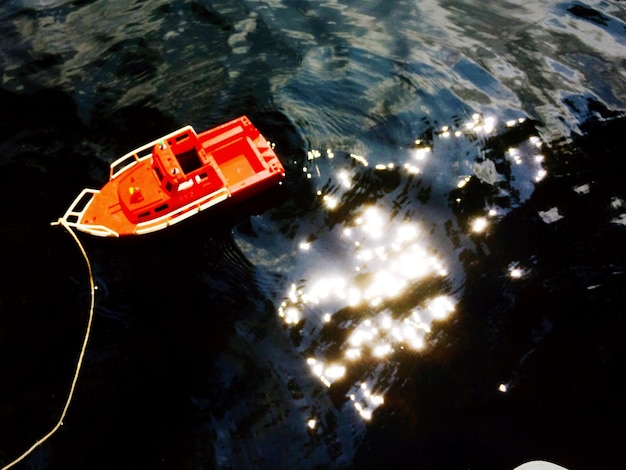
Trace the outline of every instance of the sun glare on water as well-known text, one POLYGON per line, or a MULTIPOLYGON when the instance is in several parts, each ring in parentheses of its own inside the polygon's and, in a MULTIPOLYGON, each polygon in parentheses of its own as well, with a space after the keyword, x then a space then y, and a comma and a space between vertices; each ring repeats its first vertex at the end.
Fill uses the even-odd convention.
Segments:
MULTIPOLYGON (((355 195, 362 195, 368 188, 359 187, 365 174, 383 178, 388 171, 412 181, 450 173, 444 184, 449 184, 449 191, 471 191, 473 180, 496 187, 506 180, 488 152, 467 152, 478 138, 492 136, 498 126, 496 118, 474 114, 465 122, 439 127, 428 141, 415 140, 410 148, 385 162, 383 157, 341 153, 329 150, 310 150, 303 172, 319 186, 316 191, 319 211, 314 222, 300 234, 296 255, 310 261, 288 286, 278 310, 279 317, 297 340, 296 348, 306 360, 311 375, 327 387, 340 383, 354 411, 364 420, 372 419, 374 410, 384 403, 384 395, 393 382, 400 360, 408 354, 421 354, 432 344, 437 322, 445 322, 456 310, 456 301, 449 291, 449 269, 442 254, 433 248, 433 226, 412 215, 397 215, 400 204, 385 195, 374 202, 352 208, 355 195), (462 152, 467 160, 457 162, 454 170, 446 169, 446 158, 440 158, 444 152, 462 152), (332 224, 320 226, 318 221, 330 220, 332 224)), ((541 139, 533 136, 502 151, 517 176, 520 191, 529 191, 521 182, 535 184, 548 174, 542 166, 541 139)), ((508 209, 491 202, 470 217, 464 229, 469 240, 488 237, 508 209)), ((507 274, 514 280, 524 278, 529 270, 513 264, 507 274)), ((523 118, 504 123, 506 129, 525 123, 523 118)), ((312 418, 306 423, 311 430, 318 429, 322 423, 312 418)), ((454 202, 460 205, 465 194, 461 192, 454 202)))
MULTIPOLYGON (((384 209, 375 205, 363 208, 337 232, 346 248, 340 263, 331 263, 335 268, 309 277, 304 285, 292 284, 277 313, 286 325, 315 335, 318 328, 338 327, 333 320, 337 312, 347 307, 354 312, 348 324, 342 323, 347 333, 341 343, 330 348, 318 347, 306 360, 311 374, 327 387, 353 376, 349 371, 364 364, 378 364, 383 368, 390 366, 388 362, 399 351, 420 351, 426 346, 427 336, 431 331, 433 322, 445 320, 455 309, 455 300, 447 295, 436 295, 424 299, 417 305, 400 312, 396 309, 390 310, 387 303, 403 297, 408 290, 428 278, 446 277, 448 271, 440 256, 428 248, 426 240, 418 224, 410 222, 393 223, 384 209)), ((365 420, 371 419, 373 411, 384 402, 383 391, 373 392, 381 385, 375 374, 350 387, 348 397, 357 414, 365 420)), ((300 250, 314 251, 314 243, 301 243, 300 250)))

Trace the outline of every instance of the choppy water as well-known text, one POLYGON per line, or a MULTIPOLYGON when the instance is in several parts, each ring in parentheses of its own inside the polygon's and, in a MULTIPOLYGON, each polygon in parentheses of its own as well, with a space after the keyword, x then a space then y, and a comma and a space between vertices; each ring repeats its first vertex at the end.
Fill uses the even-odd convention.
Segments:
POLYGON ((28 459, 24 468, 301 468, 321 467, 510 468, 539 457, 570 468, 620 468, 624 388, 619 378, 624 365, 625 196, 623 135, 626 128, 626 5, 619 1, 513 2, 435 1, 15 1, 0 3, 0 104, 0 188, 3 204, 0 316, 0 462, 9 462, 51 427, 62 407, 83 332, 88 295, 84 266, 69 236, 47 224, 58 217, 82 187, 102 185, 110 160, 187 122, 199 131, 246 113, 273 143, 287 170, 284 195, 259 214, 226 214, 167 237, 123 243, 85 239, 99 285, 94 330, 75 400, 62 430, 28 459))

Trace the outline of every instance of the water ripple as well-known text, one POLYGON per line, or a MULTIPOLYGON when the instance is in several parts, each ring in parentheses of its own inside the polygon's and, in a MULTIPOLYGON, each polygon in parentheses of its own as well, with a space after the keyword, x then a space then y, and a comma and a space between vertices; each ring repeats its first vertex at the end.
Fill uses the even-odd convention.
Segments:
MULTIPOLYGON (((3 129, 3 187, 18 191, 26 174, 47 185, 20 200, 41 208, 44 191, 60 193, 105 177, 98 165, 141 143, 139 134, 187 122, 200 130, 245 112, 273 140, 287 170, 286 200, 259 216, 245 217, 222 230, 202 226, 190 240, 150 245, 134 250, 111 248, 94 250, 99 292, 98 318, 104 327, 94 343, 92 369, 115 368, 125 373, 99 374, 86 386, 98 402, 100 385, 116 376, 115 386, 129 386, 131 398, 144 398, 143 377, 175 393, 164 401, 185 401, 195 434, 194 459, 221 467, 348 466, 377 414, 402 391, 414 364, 440 354, 466 334, 494 342, 510 338, 499 329, 506 319, 490 317, 487 332, 471 330, 488 300, 462 303, 468 283, 487 276, 508 295, 537 276, 538 264, 533 256, 515 256, 527 242, 514 230, 505 256, 493 238, 516 211, 542 237, 572 222, 578 209, 599 193, 593 171, 566 187, 570 206, 544 192, 558 166, 551 145, 571 139, 591 117, 603 123, 626 109, 623 50, 626 42, 625 8, 616 1, 526 2, 426 0, 344 2, 340 0, 94 1, 15 0, 4 3, 0 15, 5 33, 0 40, 2 94, 22 108, 3 129), (51 88, 64 100, 39 95, 32 103, 21 96, 51 88), (72 116, 71 132, 52 121, 61 116, 72 116), (53 118, 41 117, 46 104, 53 118), (68 148, 69 139, 86 142, 68 148), (52 179, 63 172, 62 185, 52 179)), ((535 352, 516 350, 518 366, 502 367, 489 392, 515 390, 523 364, 534 361, 535 352)), ((624 225, 624 196, 615 183, 602 201, 608 223, 617 235, 624 225)), ((532 350, 558 328, 558 322, 544 321, 532 338, 532 350)), ((559 178, 572 175, 578 160, 565 158, 559 178)), ((601 292, 601 282, 589 282, 584 288, 601 292)), ((16 209, 22 218, 45 213, 16 209)))

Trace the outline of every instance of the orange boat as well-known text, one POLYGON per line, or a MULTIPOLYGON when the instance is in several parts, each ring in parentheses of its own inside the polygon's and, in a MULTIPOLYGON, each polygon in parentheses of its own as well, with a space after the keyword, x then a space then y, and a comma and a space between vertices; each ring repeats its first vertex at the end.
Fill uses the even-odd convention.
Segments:
POLYGON ((187 126, 130 152, 110 164, 110 180, 99 190, 86 188, 75 199, 62 218, 66 224, 84 232, 101 237, 115 237, 146 234, 162 230, 230 199, 237 200, 248 198, 282 182, 286 173, 271 145, 246 117, 243 116, 210 130, 197 134, 191 126, 187 126))

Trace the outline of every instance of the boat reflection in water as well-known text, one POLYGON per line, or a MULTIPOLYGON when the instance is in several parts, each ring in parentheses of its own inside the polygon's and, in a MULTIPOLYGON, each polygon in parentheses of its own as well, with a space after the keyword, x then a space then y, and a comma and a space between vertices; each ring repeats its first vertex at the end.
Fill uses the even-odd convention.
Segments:
MULTIPOLYGON (((495 118, 484 118, 476 113, 466 122, 441 127, 428 138, 418 139, 409 147, 390 157, 371 157, 330 150, 310 150, 303 172, 315 187, 318 205, 312 220, 303 221, 298 237, 296 259, 285 294, 277 313, 289 330, 297 351, 304 356, 312 374, 331 391, 337 405, 346 401, 363 420, 370 420, 374 411, 385 402, 385 393, 396 381, 399 364, 407 354, 427 354, 427 348, 436 346, 435 326, 453 316, 464 280, 458 253, 475 246, 497 220, 531 194, 535 183, 545 176, 540 153, 541 142, 522 118, 499 124, 495 118), (479 203, 465 200, 476 183, 486 189, 479 203), (449 200, 448 208, 428 207, 442 200, 449 200), (515 138, 506 138, 509 131, 516 134, 515 138), (439 193, 432 203, 429 194, 439 193)), ((526 274, 525 268, 512 262, 508 276, 516 280, 526 274)), ((321 425, 313 415, 305 424, 312 430, 321 425)))

